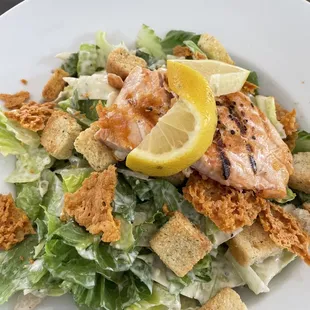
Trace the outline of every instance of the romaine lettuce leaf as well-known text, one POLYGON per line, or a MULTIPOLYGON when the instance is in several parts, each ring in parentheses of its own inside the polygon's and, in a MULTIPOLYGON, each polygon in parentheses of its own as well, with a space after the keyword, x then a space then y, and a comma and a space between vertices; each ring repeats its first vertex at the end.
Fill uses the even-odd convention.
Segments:
POLYGON ((67 59, 65 59, 61 67, 61 68, 69 74, 69 76, 73 77, 77 75, 77 67, 79 58, 79 54, 77 53, 71 53, 67 59))
POLYGON ((39 179, 42 171, 49 165, 53 162, 51 158, 44 148, 29 148, 26 153, 17 156, 16 167, 12 174, 6 179, 6 182, 11 183, 22 183, 33 182, 39 179))
POLYGON ((151 294, 152 292, 153 284, 152 277, 152 273, 151 266, 144 261, 144 260, 137 258, 132 265, 130 269, 131 272, 136 276, 145 284, 148 289, 151 294))
POLYGON ((248 82, 253 84, 257 86, 259 86, 258 76, 256 72, 255 71, 251 71, 247 79, 248 82))
POLYGON ((173 48, 178 45, 184 46, 184 41, 190 40, 194 42, 197 46, 198 40, 199 42, 200 35, 198 35, 192 32, 188 32, 180 30, 171 30, 166 34, 165 38, 161 41, 161 45, 163 49, 163 51, 167 54, 172 54, 173 52, 173 48))
POLYGON ((82 185, 85 179, 88 178, 93 170, 90 168, 76 168, 74 169, 64 169, 56 171, 56 173, 61 175, 63 182, 64 188, 66 192, 73 193, 79 189, 82 185))
POLYGON ((207 255, 202 259, 194 266, 193 271, 196 280, 200 280, 203 282, 207 282, 211 281, 212 265, 212 261, 211 256, 207 254, 207 255))
POLYGON ((161 39, 156 35, 155 31, 148 26, 144 24, 143 24, 138 34, 137 40, 136 42, 137 48, 157 59, 162 59, 166 56, 162 48, 161 43, 161 39))
POLYGON ((305 131, 299 131, 298 135, 298 139, 296 141, 296 145, 293 151, 293 153, 304 152, 310 152, 310 133, 309 133, 305 131))
POLYGON ((287 186, 287 192, 286 197, 285 197, 281 199, 276 199, 276 203, 277 202, 281 204, 283 204, 293 200, 296 198, 296 194, 289 188, 287 186))
POLYGON ((24 210, 29 218, 33 221, 35 221, 39 215, 42 210, 41 205, 43 198, 44 194, 43 197, 40 192, 40 181, 36 181, 30 183, 16 184, 17 197, 16 198, 16 206, 24 210))
POLYGON ((267 117, 276 129, 280 135, 282 139, 286 138, 286 136, 283 125, 279 122, 277 118, 276 111, 275 101, 274 97, 267 97, 259 95, 255 97, 256 103, 258 107, 267 117))
POLYGON ((78 58, 77 69, 78 76, 85 75, 91 75, 95 73, 97 68, 97 50, 96 45, 92 44, 88 44, 84 43, 80 47, 78 58))
POLYGON ((42 179, 47 181, 48 183, 48 190, 44 197, 42 204, 46 207, 48 212, 51 214, 59 217, 61 214, 64 202, 64 193, 63 186, 61 181, 55 173, 49 170, 44 170, 42 173, 42 179))
POLYGON ((116 220, 117 219, 120 221, 121 225, 121 237, 118 241, 110 243, 110 245, 116 249, 119 249, 125 251, 132 249, 135 244, 135 239, 133 233, 133 225, 122 217, 120 216, 116 216, 116 220))
POLYGON ((29 270, 27 267, 30 264, 29 261, 33 256, 34 252, 34 246, 37 245, 38 240, 36 235, 32 235, 27 237, 22 243, 20 243, 8 251, 0 251, 0 276, 1 280, 0 287, 0 304, 4 303, 17 291, 31 288, 31 284, 28 278, 29 270))

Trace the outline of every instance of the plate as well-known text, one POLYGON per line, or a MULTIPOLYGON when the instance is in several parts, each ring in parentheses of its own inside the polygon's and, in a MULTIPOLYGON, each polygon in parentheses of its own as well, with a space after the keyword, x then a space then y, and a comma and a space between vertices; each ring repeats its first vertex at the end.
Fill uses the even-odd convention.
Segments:
MULTIPOLYGON (((238 65, 257 71, 261 82, 261 94, 274 95, 281 104, 288 108, 296 108, 301 127, 310 131, 309 115, 310 111, 310 4, 302 0, 287 1, 275 0, 237 0, 233 1, 217 0, 197 0, 187 1, 181 0, 131 1, 73 0, 27 0, 0 17, 0 40, 1 44, 0 55, 1 68, 0 73, 0 92, 16 92, 25 88, 30 91, 34 99, 40 99, 40 93, 52 69, 59 66, 59 61, 53 56, 62 51, 76 51, 81 42, 93 40, 95 32, 100 29, 106 31, 111 42, 117 43, 121 40, 132 44, 142 23, 152 26, 160 36, 170 29, 179 29, 197 32, 209 32, 218 38, 225 46, 238 65), (23 77, 29 81, 27 88, 20 81, 23 77)), ((250 310, 270 310, 309 309, 308 289, 310 285, 310 268, 298 260, 291 264, 270 283, 271 293, 256 296, 244 288, 239 292, 250 310)), ((38 310, 67 310, 76 309, 69 295, 58 298, 49 298, 42 303, 38 310)), ((14 163, 13 158, 0 158, 0 189, 2 194, 13 190, 2 181, 12 171, 14 163)), ((13 302, 0 306, 0 310, 13 309, 13 302)))

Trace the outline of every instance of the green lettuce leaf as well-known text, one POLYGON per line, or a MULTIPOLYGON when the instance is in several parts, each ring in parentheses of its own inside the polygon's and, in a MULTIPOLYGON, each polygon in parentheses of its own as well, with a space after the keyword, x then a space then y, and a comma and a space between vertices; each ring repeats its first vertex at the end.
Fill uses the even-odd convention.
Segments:
POLYGON ((84 43, 80 47, 77 66, 77 70, 78 76, 85 75, 91 75, 95 73, 97 68, 97 50, 96 45, 92 44, 88 44, 84 43))
POLYGON ((33 235, 28 237, 21 243, 20 243, 8 251, 4 251, 0 252, 0 275, 1 279, 0 288, 0 304, 4 303, 17 291, 31 288, 31 284, 28 278, 29 270, 27 267, 29 266, 29 259, 33 258, 34 250, 34 246, 37 245, 37 236, 33 235))
POLYGON ((296 145, 293 151, 293 153, 304 152, 310 152, 310 133, 309 133, 305 131, 299 131, 298 133, 298 137, 296 141, 296 145))
POLYGON ((61 214, 64 202, 64 192, 62 183, 55 173, 49 170, 44 170, 42 173, 42 179, 47 181, 48 183, 48 188, 47 192, 44 197, 42 204, 46 207, 48 212, 53 215, 58 216, 62 215, 61 214))
POLYGON ((16 206, 24 210, 29 218, 33 221, 35 221, 39 215, 41 211, 42 210, 41 205, 43 198, 43 197, 40 192, 39 181, 35 181, 35 182, 20 184, 16 184, 17 197, 16 198, 16 206))
POLYGON ((156 35, 155 31, 148 26, 144 24, 143 23, 142 27, 139 32, 138 35, 136 43, 137 48, 150 55, 156 59, 164 59, 166 55, 165 54, 162 48, 161 43, 161 39, 156 35))
POLYGON ((204 282, 207 282, 211 281, 212 265, 212 260, 210 255, 207 255, 195 265, 193 269, 193 272, 196 278, 204 282))
POLYGON ((296 198, 296 194, 289 188, 287 186, 287 193, 285 198, 280 199, 276 199, 276 203, 277 202, 281 204, 284 204, 295 199, 296 198))
POLYGON ((29 148, 26 153, 17 156, 16 167, 12 174, 6 179, 6 182, 11 183, 22 183, 33 182, 39 179, 42 171, 49 165, 51 164, 52 160, 48 153, 46 152, 44 148, 29 148))
POLYGON ((255 86, 259 86, 258 76, 256 72, 255 71, 251 71, 247 79, 248 82, 257 85, 255 86))
POLYGON ((133 233, 133 225, 122 217, 120 216, 116 216, 116 218, 120 221, 121 225, 121 236, 120 240, 111 243, 110 245, 115 248, 118 249, 126 251, 132 249, 135 244, 135 239, 133 233))
POLYGON ((64 169, 56 171, 56 173, 60 174, 63 180, 63 184, 66 192, 73 193, 79 189, 82 185, 85 179, 88 178, 93 170, 90 168, 76 168, 74 169, 64 169))
POLYGON ((144 261, 144 260, 137 258, 132 265, 130 269, 131 272, 136 276, 145 284, 148 289, 151 294, 152 292, 153 283, 152 278, 152 271, 151 266, 144 261))
POLYGON ((180 30, 171 30, 166 34, 165 38, 161 41, 161 45, 163 49, 163 51, 167 54, 172 54, 173 52, 173 48, 178 45, 184 46, 184 41, 192 40, 197 46, 198 40, 199 42, 200 35, 198 35, 192 32, 188 32, 180 30))
POLYGON ((77 53, 72 53, 63 63, 61 67, 61 68, 69 74, 69 76, 74 77, 77 75, 77 69, 79 57, 79 54, 77 53))
POLYGON ((258 107, 267 117, 276 129, 280 135, 282 139, 286 138, 286 136, 283 125, 279 122, 277 118, 276 111, 275 101, 274 97, 267 97, 259 95, 255 97, 256 103, 258 107))

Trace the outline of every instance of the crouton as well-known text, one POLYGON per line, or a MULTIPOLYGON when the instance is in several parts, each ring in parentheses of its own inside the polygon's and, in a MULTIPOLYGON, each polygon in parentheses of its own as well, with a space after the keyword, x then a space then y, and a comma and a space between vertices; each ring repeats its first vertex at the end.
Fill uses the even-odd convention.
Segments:
POLYGON ((106 69, 108 73, 113 73, 119 76, 124 80, 129 74, 131 70, 138 66, 141 67, 147 67, 147 64, 145 60, 141 58, 134 55, 131 55, 126 49, 122 48, 117 48, 109 54, 107 61, 106 69))
POLYGON ((234 62, 229 55, 222 44, 214 37, 206 33, 202 34, 198 42, 198 45, 202 51, 206 54, 208 58, 224 62, 229 64, 234 65, 234 62))
POLYGON ((72 155, 72 151, 74 147, 74 142, 82 130, 82 129, 75 119, 67 113, 60 111, 55 111, 49 119, 43 131, 41 138, 41 143, 48 153, 57 159, 68 159, 72 155))
POLYGON ((268 235, 263 229, 260 223, 256 222, 251 226, 244 228, 242 232, 227 242, 231 253, 239 264, 243 266, 249 266, 255 263, 264 261, 267 257, 273 256, 283 251, 270 239, 268 235))
POLYGON ((99 141, 95 139, 94 134, 100 129, 96 125, 92 125, 91 127, 81 132, 75 141, 74 144, 76 151, 82 154, 86 159, 92 168, 97 171, 102 171, 112 164, 116 164, 116 161, 111 150, 105 145, 99 141))
POLYGON ((17 243, 23 241, 26 235, 33 234, 35 233, 30 221, 27 216, 22 209, 17 208, 11 194, 7 195, 0 195, 0 250, 8 250, 17 243))
POLYGON ((212 298, 204 305, 199 309, 202 310, 247 310, 246 306, 242 301, 240 297, 235 291, 230 288, 224 288, 212 298))
POLYGON ((209 240, 200 230, 193 226, 187 218, 179 212, 175 212, 174 216, 167 222, 151 240, 150 243, 151 247, 159 256, 166 266, 172 270, 177 276, 182 277, 186 275, 194 266, 200 260, 212 249, 212 244, 209 240))
POLYGON ((67 72, 61 69, 56 69, 50 79, 44 87, 42 93, 42 97, 43 97, 45 101, 52 101, 56 99, 61 91, 63 90, 66 84, 64 80, 63 79, 64 77, 68 77, 69 75, 67 72))
POLYGON ((108 73, 107 77, 109 85, 117 89, 121 89, 122 88, 124 83, 120 76, 117 75, 112 73, 108 73))
POLYGON ((85 180, 81 188, 74 193, 66 193, 63 212, 64 217, 73 217, 78 224, 85 227, 91 234, 98 234, 103 233, 102 240, 105 242, 109 242, 118 241, 120 238, 120 221, 113 218, 112 211, 113 210, 111 204, 114 198, 115 192, 115 188, 117 183, 116 168, 111 165, 108 169, 102 172, 93 172, 90 177, 85 180))
POLYGON ((12 110, 13 109, 19 109, 30 97, 30 93, 26 91, 21 91, 15 94, 0 94, 0 100, 4 101, 4 106, 8 109, 12 110))
POLYGON ((239 228, 252 225, 261 210, 266 206, 267 202, 266 200, 257 196, 251 191, 240 191, 230 187, 222 185, 208 178, 204 179, 198 174, 192 174, 183 190, 184 197, 192 203, 197 212, 209 217, 222 232, 231 233, 239 228))
POLYGON ((48 120, 54 111, 55 103, 49 102, 40 104, 32 101, 27 104, 23 104, 21 108, 16 110, 5 112, 5 114, 8 118, 18 122, 22 127, 30 130, 35 132, 43 130, 48 120))
POLYGON ((310 266, 309 240, 307 233, 303 231, 303 229, 297 220, 297 219, 287 212, 285 212, 283 208, 277 205, 270 203, 267 208, 261 211, 259 218, 264 230, 268 233, 269 236, 275 244, 282 248, 284 248, 293 253, 299 256, 310 266))
POLYGON ((21 79, 20 81, 23 85, 27 85, 28 84, 28 80, 25 79, 21 79))
POLYGON ((304 203, 303 203, 302 207, 310 213, 310 202, 306 202, 304 203))
POLYGON ((310 194, 310 152, 302 152, 293 155, 293 160, 294 172, 290 177, 289 182, 289 186, 294 189, 310 194))

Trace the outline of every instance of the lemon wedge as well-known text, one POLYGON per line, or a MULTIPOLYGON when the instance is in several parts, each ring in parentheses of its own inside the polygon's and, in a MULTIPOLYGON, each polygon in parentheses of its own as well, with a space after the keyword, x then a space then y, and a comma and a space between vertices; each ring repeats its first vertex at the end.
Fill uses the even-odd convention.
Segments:
POLYGON ((169 176, 177 173, 190 166, 200 158, 211 144, 216 127, 217 119, 215 99, 206 79, 200 73, 181 63, 168 61, 167 68, 167 73, 169 86, 175 93, 179 95, 179 99, 169 111, 164 116, 160 118, 157 124, 138 146, 127 155, 126 165, 131 169, 152 176, 169 176))
POLYGON ((201 73, 207 80, 215 96, 219 96, 228 94, 236 92, 241 90, 250 73, 248 70, 232 65, 220 61, 212 60, 190 60, 176 59, 170 61, 178 62, 188 66, 193 69, 201 73))

